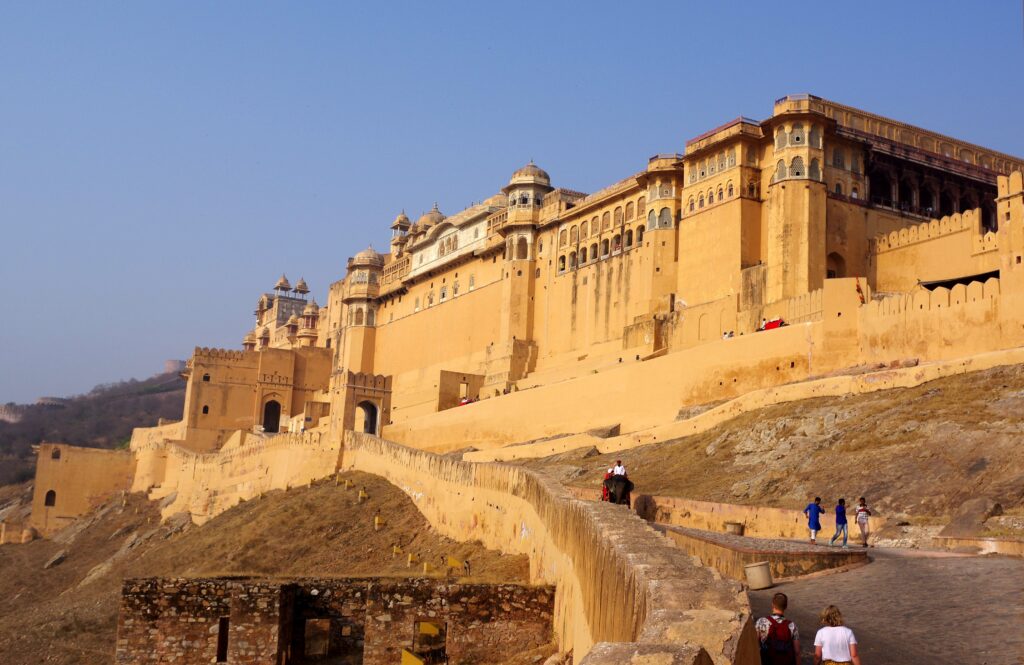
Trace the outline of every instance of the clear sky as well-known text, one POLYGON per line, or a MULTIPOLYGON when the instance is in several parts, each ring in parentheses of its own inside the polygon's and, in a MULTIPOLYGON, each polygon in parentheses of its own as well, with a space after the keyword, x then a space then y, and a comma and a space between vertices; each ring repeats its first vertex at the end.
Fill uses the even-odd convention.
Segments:
POLYGON ((0 403, 82 392, 101 382, 151 375, 169 358, 187 358, 195 345, 239 348, 257 299, 284 271, 293 281, 304 275, 321 303, 330 282, 343 276, 346 258, 370 244, 386 250, 390 222, 403 207, 413 219, 436 202, 449 214, 498 191, 512 171, 532 158, 551 174, 555 185, 591 192, 643 168, 651 153, 681 151, 686 140, 738 115, 766 118, 776 97, 805 91, 1017 155, 1024 155, 1021 0, 861 2, 673 2, 510 3, 5 2, 0 7, 0 277, 7 294, 0 318, 0 403))

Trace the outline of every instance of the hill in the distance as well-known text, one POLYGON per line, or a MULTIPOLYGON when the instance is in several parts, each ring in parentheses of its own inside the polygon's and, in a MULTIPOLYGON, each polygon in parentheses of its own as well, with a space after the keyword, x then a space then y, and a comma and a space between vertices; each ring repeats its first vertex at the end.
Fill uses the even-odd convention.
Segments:
POLYGON ((99 385, 86 394, 60 401, 60 406, 37 404, 20 409, 21 420, 14 423, 0 421, 0 485, 25 481, 34 475, 34 460, 30 446, 43 442, 56 442, 88 447, 113 448, 127 445, 133 427, 156 426, 158 419, 179 419, 183 410, 185 381, 176 373, 163 373, 144 380, 133 379, 117 383, 99 385))

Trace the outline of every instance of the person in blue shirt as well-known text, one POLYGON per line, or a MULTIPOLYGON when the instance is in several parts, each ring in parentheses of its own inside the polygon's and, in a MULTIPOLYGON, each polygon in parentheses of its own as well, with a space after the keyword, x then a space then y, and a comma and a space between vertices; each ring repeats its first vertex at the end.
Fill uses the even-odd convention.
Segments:
POLYGON ((814 502, 809 504, 803 511, 808 520, 808 528, 810 532, 810 542, 815 545, 817 532, 821 530, 820 520, 820 516, 822 512, 820 497, 815 497, 814 502))
POLYGON ((836 530, 830 542, 830 546, 834 545, 841 533, 843 537, 843 542, 842 546, 844 549, 848 548, 847 539, 848 541, 848 525, 846 513, 845 498, 840 498, 835 508, 836 516, 835 522, 836 524, 836 530))

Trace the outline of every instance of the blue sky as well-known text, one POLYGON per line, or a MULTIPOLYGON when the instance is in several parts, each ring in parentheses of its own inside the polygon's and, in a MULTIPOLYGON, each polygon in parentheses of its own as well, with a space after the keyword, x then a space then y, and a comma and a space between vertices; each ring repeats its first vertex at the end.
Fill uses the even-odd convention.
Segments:
POLYGON ((251 322, 256 298, 282 274, 305 277, 322 303, 329 282, 342 277, 346 258, 369 244, 386 249, 391 219, 403 208, 414 218, 437 201, 448 214, 498 191, 513 170, 532 158, 552 174, 554 184, 590 192, 642 168, 651 153, 681 151, 686 140, 737 115, 765 118, 777 96, 809 92, 1017 155, 1024 155, 1021 4, 1019 0, 829 3, 676 2, 659 3, 355 3, 327 2, 5 3, 0 6, 0 277, 8 292, 0 326, 0 403, 82 392, 101 382, 153 374, 166 358, 186 358, 195 345, 238 347, 251 322))

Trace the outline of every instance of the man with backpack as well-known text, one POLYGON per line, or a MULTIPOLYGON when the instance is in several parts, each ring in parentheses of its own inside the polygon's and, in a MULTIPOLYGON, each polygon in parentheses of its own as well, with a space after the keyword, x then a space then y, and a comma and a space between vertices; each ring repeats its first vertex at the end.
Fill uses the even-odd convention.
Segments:
POLYGON ((763 617, 758 620, 755 625, 760 642, 761 665, 800 665, 800 647, 798 631, 795 623, 785 618, 784 614, 788 604, 788 597, 783 593, 776 593, 772 599, 772 613, 770 617, 763 617))

